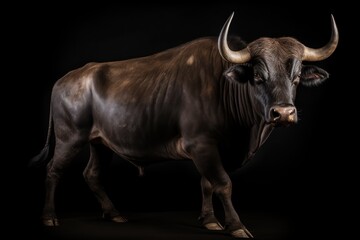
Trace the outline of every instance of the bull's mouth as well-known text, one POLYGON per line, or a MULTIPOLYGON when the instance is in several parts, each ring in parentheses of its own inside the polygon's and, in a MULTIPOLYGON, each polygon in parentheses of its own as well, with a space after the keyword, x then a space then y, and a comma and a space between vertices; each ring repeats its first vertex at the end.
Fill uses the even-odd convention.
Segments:
POLYGON ((288 127, 296 124, 296 121, 268 121, 267 124, 272 126, 273 127, 288 127))

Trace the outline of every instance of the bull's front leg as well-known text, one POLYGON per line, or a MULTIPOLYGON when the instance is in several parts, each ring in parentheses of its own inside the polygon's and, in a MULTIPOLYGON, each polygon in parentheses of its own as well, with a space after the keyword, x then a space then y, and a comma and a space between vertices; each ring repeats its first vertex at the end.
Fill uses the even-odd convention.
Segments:
MULTIPOLYGON (((248 238, 253 236, 251 234, 241 222, 239 217, 234 208, 231 200, 232 188, 232 184, 230 178, 223 168, 218 150, 216 144, 210 140, 205 138, 201 138, 194 141, 186 146, 186 147, 192 158, 200 174, 209 181, 215 194, 220 198, 224 209, 225 217, 225 229, 230 232, 232 236, 242 238, 248 238)), ((205 208, 205 214, 211 212, 208 207, 210 202, 204 202, 203 212, 205 208)), ((207 200, 210 196, 206 196, 207 200)))
POLYGON ((212 200, 214 190, 212 184, 204 177, 201 178, 202 198, 202 207, 201 214, 199 218, 199 219, 204 227, 210 230, 223 230, 223 228, 219 222, 218 221, 214 214, 214 212, 212 200))

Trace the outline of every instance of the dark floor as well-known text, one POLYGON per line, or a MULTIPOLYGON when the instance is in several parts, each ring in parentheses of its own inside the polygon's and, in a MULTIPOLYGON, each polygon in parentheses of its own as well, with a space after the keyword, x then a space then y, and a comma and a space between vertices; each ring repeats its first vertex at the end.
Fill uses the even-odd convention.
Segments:
MULTIPOLYGON (((88 213, 79 215, 73 214, 61 217, 61 226, 54 228, 48 228, 36 226, 24 234, 32 237, 29 239, 126 239, 180 239, 195 239, 199 240, 212 239, 234 239, 229 234, 224 231, 210 231, 202 228, 197 219, 199 213, 193 212, 148 212, 146 213, 130 213, 126 215, 129 219, 128 223, 118 224, 102 220, 98 214, 92 213, 88 213)), ((290 236, 290 226, 286 217, 272 214, 242 214, 242 218, 247 227, 257 239, 288 239, 290 236)))

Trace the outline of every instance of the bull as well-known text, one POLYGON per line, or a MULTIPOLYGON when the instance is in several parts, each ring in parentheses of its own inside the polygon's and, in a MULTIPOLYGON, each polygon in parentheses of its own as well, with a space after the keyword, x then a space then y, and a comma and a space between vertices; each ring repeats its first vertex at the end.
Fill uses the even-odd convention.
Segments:
POLYGON ((131 162, 141 169, 149 159, 191 159, 201 175, 202 207, 200 216, 201 224, 209 230, 227 230, 232 236, 248 238, 253 237, 243 224, 234 208, 231 200, 232 184, 222 162, 221 145, 228 143, 230 136, 242 144, 235 148, 244 155, 244 162, 251 159, 267 138, 275 127, 291 125, 297 123, 297 110, 294 104, 297 86, 301 84, 308 86, 317 86, 330 76, 326 71, 313 65, 304 65, 303 61, 320 61, 329 57, 336 49, 339 38, 337 27, 333 16, 331 16, 332 36, 325 46, 316 49, 308 47, 292 37, 270 38, 260 38, 247 44, 236 38, 228 39, 228 30, 233 17, 233 12, 225 23, 218 38, 213 37, 201 38, 150 56, 121 61, 98 63, 89 63, 82 67, 68 73, 56 82, 52 90, 48 134, 44 149, 30 162, 34 165, 48 160, 51 136, 55 136, 55 144, 52 158, 47 165, 45 202, 42 215, 43 224, 47 226, 58 226, 59 222, 55 212, 54 196, 56 188, 64 170, 85 146, 90 145, 90 158, 83 174, 87 183, 101 205, 103 217, 119 223, 127 221, 115 207, 99 181, 100 170, 103 162, 100 156, 111 150, 124 159, 131 162), (213 192, 219 197, 223 205, 225 220, 222 226, 215 216, 212 201, 213 192))

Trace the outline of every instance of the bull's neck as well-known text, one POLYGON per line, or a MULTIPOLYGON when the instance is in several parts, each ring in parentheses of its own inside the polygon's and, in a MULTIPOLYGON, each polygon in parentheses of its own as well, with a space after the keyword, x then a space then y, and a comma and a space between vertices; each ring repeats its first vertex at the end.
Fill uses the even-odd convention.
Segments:
POLYGON ((222 85, 221 89, 222 93, 222 99, 224 106, 225 116, 233 123, 239 126, 246 127, 250 127, 254 125, 259 123, 259 118, 256 110, 257 108, 251 93, 252 87, 249 82, 243 83, 239 83, 227 80, 229 79, 221 78, 222 85))

